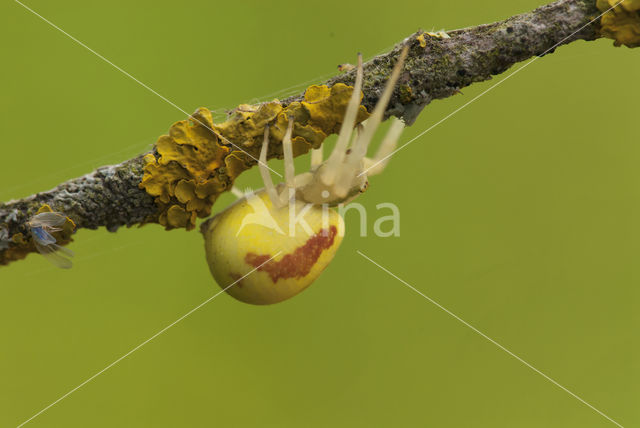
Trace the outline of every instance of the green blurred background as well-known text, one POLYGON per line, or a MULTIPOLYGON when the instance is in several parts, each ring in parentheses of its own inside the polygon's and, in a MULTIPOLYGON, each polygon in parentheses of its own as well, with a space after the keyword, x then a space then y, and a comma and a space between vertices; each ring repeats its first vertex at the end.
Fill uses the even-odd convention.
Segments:
MULTIPOLYGON (((222 295, 31 422, 40 427, 189 426, 270 427, 543 427, 605 427, 614 425, 355 253, 360 250, 625 426, 640 426, 639 264, 640 245, 640 152, 637 135, 639 53, 602 41, 573 43, 538 61, 397 154, 359 202, 368 207, 370 235, 380 202, 394 202, 401 210, 400 238, 358 237, 358 217, 347 215, 347 236, 335 260, 311 288, 290 301, 269 307, 248 306, 222 295)), ((353 62, 358 51, 371 58, 416 30, 451 29, 491 22, 538 7, 544 0, 308 2, 115 1, 101 2, 28 0, 29 6, 186 110, 204 106, 215 109, 302 92, 306 84, 334 75, 338 63, 353 62)), ((112 232, 80 230, 71 248, 77 253, 73 270, 57 270, 36 254, 0 270, 0 426, 17 425, 218 291, 205 264, 201 234, 149 226, 112 232)), ((0 200, 22 197, 143 152, 182 114, 12 1, 0 5, 2 49, 0 123, 3 132, 0 200)), ((488 81, 463 90, 464 95, 432 103, 402 138, 406 141, 492 85, 488 81)), ((237 185, 261 187, 256 169, 242 175, 237 185)), ((234 199, 226 194, 214 208, 220 210, 234 199)), ((307 166, 307 158, 297 160, 300 171, 307 166)))

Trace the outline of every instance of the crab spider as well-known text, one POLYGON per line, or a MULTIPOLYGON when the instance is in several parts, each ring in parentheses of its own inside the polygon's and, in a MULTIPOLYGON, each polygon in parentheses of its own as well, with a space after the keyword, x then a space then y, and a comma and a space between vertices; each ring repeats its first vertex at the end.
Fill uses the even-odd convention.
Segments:
POLYGON ((295 176, 292 145, 293 118, 289 119, 287 128, 282 142, 284 158, 285 182, 275 186, 266 164, 269 142, 269 130, 266 126, 260 157, 259 168, 265 187, 253 193, 247 194, 202 225, 207 259, 213 277, 229 294, 241 301, 254 304, 270 304, 285 300, 299 293, 311 284, 332 260, 342 240, 345 224, 339 213, 327 207, 349 202, 366 190, 368 183, 367 177, 383 171, 404 127, 403 122, 395 118, 373 159, 366 157, 368 147, 381 121, 401 72, 408 50, 404 48, 370 117, 355 128, 363 80, 362 58, 359 54, 354 89, 348 104, 335 147, 327 159, 323 160, 322 147, 311 152, 311 170, 295 176))

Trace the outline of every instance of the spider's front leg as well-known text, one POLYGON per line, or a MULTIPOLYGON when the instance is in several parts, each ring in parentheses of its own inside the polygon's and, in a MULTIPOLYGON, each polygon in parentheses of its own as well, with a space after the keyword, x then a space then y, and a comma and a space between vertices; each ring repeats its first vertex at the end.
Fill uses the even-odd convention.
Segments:
POLYGON ((291 138, 294 121, 294 117, 290 117, 288 124, 287 129, 282 142, 284 158, 285 180, 285 185, 280 194, 273 182, 271 175, 267 166, 267 157, 269 142, 269 125, 265 127, 264 137, 259 159, 259 170, 265 186, 265 189, 273 205, 279 209, 287 205, 292 195, 295 191, 295 171, 291 138))
POLYGON ((403 121, 394 117, 391 126, 373 158, 364 157, 363 162, 363 172, 360 174, 366 174, 367 176, 371 176, 379 174, 386 168, 390 158, 397 146, 397 143, 405 126, 403 121))
POLYGON ((314 171, 318 169, 318 167, 322 164, 323 160, 323 147, 322 145, 317 149, 312 149, 311 156, 311 160, 310 171, 314 171))
POLYGON ((295 169, 292 146, 292 133, 294 121, 294 117, 290 117, 285 135, 282 142, 283 147, 285 178, 285 185, 279 196, 279 200, 280 206, 286 206, 295 193, 296 186, 295 183, 295 169))
POLYGON ((269 170, 267 164, 267 157, 269 141, 269 135, 270 129, 268 125, 265 127, 263 143, 259 159, 259 170, 267 193, 273 205, 277 207, 284 206, 280 203, 280 199, 276 188, 274 184, 269 170))
POLYGON ((337 141, 334 149, 325 163, 320 172, 320 179, 326 186, 330 186, 334 184, 340 173, 346 154, 356 120, 360 101, 363 77, 362 55, 358 53, 358 64, 355 83, 351 97, 347 107, 343 122, 341 126, 337 141))
POLYGON ((384 113, 391 98, 393 91, 400 76, 404 62, 408 53, 408 49, 406 46, 400 54, 397 62, 373 111, 370 117, 365 122, 361 133, 360 131, 352 146, 351 150, 337 176, 335 187, 335 193, 340 197, 345 197, 354 186, 354 179, 361 177, 363 169, 363 161, 366 155, 368 147, 383 118, 384 113))

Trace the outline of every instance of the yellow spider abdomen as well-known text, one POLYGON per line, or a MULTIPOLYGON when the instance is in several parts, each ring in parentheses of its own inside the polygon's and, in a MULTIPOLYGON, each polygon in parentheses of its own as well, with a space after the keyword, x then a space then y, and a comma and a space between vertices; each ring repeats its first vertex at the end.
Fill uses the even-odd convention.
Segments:
POLYGON ((298 200, 280 209, 273 205, 266 191, 262 190, 243 198, 203 225, 207 262, 215 280, 230 295, 243 302, 260 305, 276 303, 292 297, 308 287, 330 263, 342 241, 344 226, 342 217, 336 211, 317 205, 308 205, 298 200))

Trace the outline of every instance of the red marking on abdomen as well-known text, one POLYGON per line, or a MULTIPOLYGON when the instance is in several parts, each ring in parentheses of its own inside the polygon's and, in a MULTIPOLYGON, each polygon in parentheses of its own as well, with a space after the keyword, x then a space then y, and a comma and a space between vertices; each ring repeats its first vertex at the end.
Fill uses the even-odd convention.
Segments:
POLYGON ((272 256, 249 253, 245 256, 245 260, 249 265, 259 268, 256 270, 268 273, 274 283, 279 279, 294 278, 300 278, 308 275, 311 269, 317 261, 323 250, 329 248, 333 245, 337 230, 335 226, 330 226, 329 233, 324 229, 310 237, 304 245, 295 249, 293 253, 285 255, 280 261, 273 261, 267 262, 272 256))

